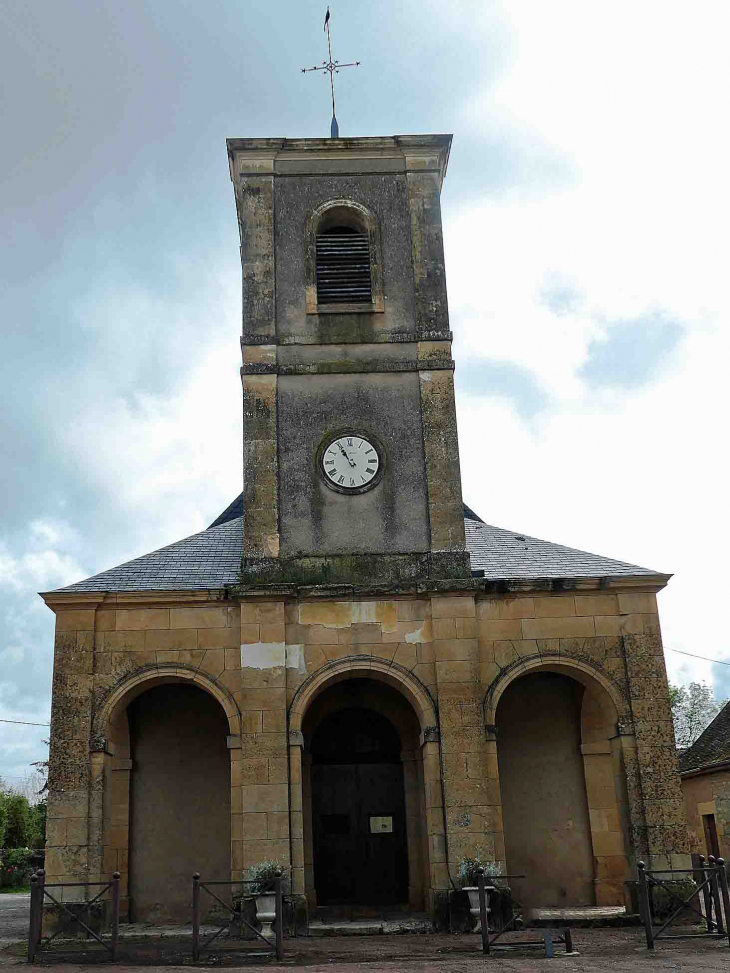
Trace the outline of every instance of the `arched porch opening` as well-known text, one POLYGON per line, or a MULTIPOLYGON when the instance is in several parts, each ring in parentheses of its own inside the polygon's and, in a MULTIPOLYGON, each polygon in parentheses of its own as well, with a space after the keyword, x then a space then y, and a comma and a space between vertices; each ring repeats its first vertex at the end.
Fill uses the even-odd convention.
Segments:
POLYGON ((238 728, 237 707, 224 689, 202 674, 154 672, 136 674, 117 687, 98 716, 97 727, 104 739, 104 797, 98 830, 105 873, 117 868, 122 876, 122 911, 132 921, 155 923, 189 921, 191 875, 197 869, 214 879, 229 880, 231 876, 231 776, 228 740, 233 728, 238 728))
POLYGON ((555 908, 597 905, 623 905, 623 881, 629 877, 629 846, 627 788, 615 695, 598 675, 589 672, 587 665, 576 666, 563 662, 543 662, 522 668, 496 688, 489 700, 496 725, 500 788, 503 814, 507 872, 528 876, 516 885, 527 906, 555 908))
MULTIPOLYGON (((298 727, 291 735, 302 744, 293 748, 295 761, 301 759, 301 797, 303 813, 304 890, 310 912, 321 906, 356 910, 358 906, 403 907, 419 910, 429 908, 430 874, 426 810, 424 760, 437 744, 433 733, 423 734, 422 719, 434 728, 436 718, 426 691, 423 697, 424 711, 417 715, 412 700, 422 689, 414 679, 410 700, 391 673, 390 681, 374 678, 372 670, 352 668, 329 675, 336 677, 311 686, 306 705, 293 713, 289 727, 298 727)), ((293 806, 299 797, 293 793, 293 806)))

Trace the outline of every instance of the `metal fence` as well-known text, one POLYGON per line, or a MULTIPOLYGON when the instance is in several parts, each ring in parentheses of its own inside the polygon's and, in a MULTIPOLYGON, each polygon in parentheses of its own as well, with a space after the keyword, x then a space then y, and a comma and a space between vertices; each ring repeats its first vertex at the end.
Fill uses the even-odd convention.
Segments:
MULTIPOLYGON (((274 894, 275 909, 271 925, 273 936, 269 937, 260 932, 243 917, 243 900, 254 896, 249 890, 247 895, 244 888, 256 884, 251 880, 240 880, 235 882, 215 881, 202 882, 200 874, 195 872, 192 883, 192 908, 193 918, 192 941, 192 958, 197 962, 203 952, 212 952, 212 944, 225 932, 234 934, 237 925, 242 934, 244 929, 254 934, 254 938, 262 941, 265 947, 261 952, 275 955, 278 961, 284 957, 283 938, 283 880, 280 872, 266 891, 274 894), (205 892, 229 914, 219 928, 201 941, 201 892, 205 892), (238 896, 232 895, 232 903, 225 902, 211 887, 241 888, 238 896)), ((229 951, 241 951, 239 946, 227 946, 229 951)), ((218 951, 222 951, 227 947, 221 947, 219 940, 218 951)))
POLYGON ((725 930, 730 914, 730 899, 727 875, 724 859, 710 856, 706 862, 703 856, 699 856, 700 868, 684 870, 649 870, 643 861, 638 862, 639 893, 641 910, 646 936, 647 948, 653 951, 655 942, 659 939, 723 938, 727 935, 730 943, 730 930, 725 930), (702 933, 684 933, 667 935, 666 930, 675 922, 686 918, 687 912, 693 913, 708 930, 702 933), (660 889, 676 907, 660 925, 656 921, 655 891, 660 889), (676 891, 677 875, 687 875, 693 880, 698 871, 700 880, 692 891, 684 898, 676 891), (663 879, 659 875, 670 876, 663 879))
POLYGON ((104 952, 109 953, 113 962, 117 959, 119 935, 120 873, 115 871, 110 882, 50 883, 45 883, 45 873, 42 868, 31 877, 30 910, 28 945, 28 962, 32 964, 40 952, 46 951, 64 933, 75 933, 84 932, 87 940, 91 938, 100 944, 104 952), (104 913, 109 905, 110 934, 107 941, 91 927, 94 923, 92 912, 95 906, 98 914, 104 906, 104 913), (43 919, 47 901, 53 904, 61 921, 53 933, 43 938, 43 919), (81 887, 84 891, 84 899, 64 903, 62 893, 54 893, 49 890, 61 890, 81 887), (93 897, 89 898, 91 888, 100 889, 93 897))
MULTIPOLYGON (((498 942, 508 931, 517 932, 518 926, 523 924, 523 907, 510 893, 513 913, 511 919, 497 932, 492 933, 489 928, 488 888, 486 884, 484 870, 481 866, 477 872, 477 878, 481 931, 482 949, 483 953, 489 955, 491 950, 496 947, 501 950, 537 947, 544 947, 546 957, 553 957, 553 946, 557 944, 564 945, 566 954, 570 955, 574 954, 571 932, 569 928, 564 928, 561 934, 549 929, 544 929, 542 938, 537 940, 504 940, 498 942)), ((525 875, 499 876, 499 879, 525 879, 525 875)), ((490 875, 490 883, 494 879, 490 875)))

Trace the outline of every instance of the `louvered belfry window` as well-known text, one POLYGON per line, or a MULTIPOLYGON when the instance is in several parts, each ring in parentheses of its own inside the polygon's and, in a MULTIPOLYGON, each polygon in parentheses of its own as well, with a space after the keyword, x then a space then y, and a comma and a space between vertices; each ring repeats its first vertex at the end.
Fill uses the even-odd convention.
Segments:
POLYGON ((370 265, 370 251, 368 234, 348 226, 339 225, 330 227, 318 233, 316 239, 316 270, 317 300, 319 304, 368 304, 372 302, 372 291, 370 265))

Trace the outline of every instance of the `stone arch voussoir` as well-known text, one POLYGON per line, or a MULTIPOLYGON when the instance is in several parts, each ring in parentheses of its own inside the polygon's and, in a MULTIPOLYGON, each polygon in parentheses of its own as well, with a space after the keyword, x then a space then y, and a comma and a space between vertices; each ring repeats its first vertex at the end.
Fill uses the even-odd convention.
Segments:
POLYGON ((616 710, 619 721, 628 715, 628 704, 624 688, 609 674, 597 666, 583 659, 575 658, 562 654, 543 654, 519 658, 501 670, 487 689, 483 702, 485 724, 493 727, 496 723, 496 714, 499 701, 506 688, 515 680, 528 673, 540 671, 551 671, 566 675, 585 685, 589 681, 603 689, 608 695, 616 710))
POLYGON ((376 659, 369 656, 351 656, 325 664, 309 677, 298 689, 289 707, 289 729, 292 734, 301 733, 303 719, 310 705, 322 691, 338 682, 353 678, 369 678, 391 686, 400 692, 413 706, 423 734, 428 737, 438 725, 437 707, 427 687, 408 670, 398 664, 376 659))
POLYGON ((107 738, 109 725, 121 708, 125 708, 137 696, 146 690, 165 683, 192 683, 214 697, 221 705, 228 720, 230 735, 240 736, 241 716, 238 705, 229 691, 213 676, 192 667, 172 663, 168 665, 164 664, 145 666, 128 673, 106 692, 99 702, 94 718, 92 739, 97 747, 107 738))

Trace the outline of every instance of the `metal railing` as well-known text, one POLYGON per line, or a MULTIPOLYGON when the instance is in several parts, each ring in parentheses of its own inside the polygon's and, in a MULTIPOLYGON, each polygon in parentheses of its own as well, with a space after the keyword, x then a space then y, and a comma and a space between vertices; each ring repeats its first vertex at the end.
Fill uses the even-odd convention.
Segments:
MULTIPOLYGON (((210 886, 241 887, 257 884, 252 880, 202 882, 199 873, 194 873, 192 881, 192 959, 197 962, 204 950, 210 952, 211 944, 225 931, 230 931, 236 924, 247 929, 265 944, 266 952, 274 954, 279 961, 284 957, 283 938, 283 881, 281 872, 276 876, 268 890, 261 894, 273 891, 275 899, 275 915, 272 923, 273 931, 273 940, 264 935, 242 916, 243 893, 235 900, 233 905, 226 902, 212 890, 210 886), (201 942, 201 890, 209 895, 230 914, 218 929, 201 942)), ((253 893, 248 892, 248 897, 254 898, 253 893)))
POLYGON ((699 856, 700 868, 681 870, 648 870, 644 862, 638 861, 639 896, 648 949, 653 950, 657 939, 723 938, 727 935, 730 943, 730 929, 726 932, 725 927, 730 916, 730 899, 727 875, 724 859, 710 856, 706 863, 704 856, 699 856), (694 913, 707 928, 705 933, 689 933, 666 935, 665 930, 687 910, 694 913), (655 889, 661 889, 677 907, 661 925, 655 924, 653 895, 655 889), (699 870, 702 880, 685 899, 670 886, 676 884, 677 879, 673 877, 662 879, 656 877, 660 875, 688 875, 693 877, 699 870), (696 898, 698 909, 692 902, 696 898))
POLYGON ((28 962, 32 964, 39 952, 47 950, 51 943, 64 933, 69 931, 75 926, 74 932, 85 931, 87 940, 90 936, 95 940, 110 954, 112 961, 116 960, 119 940, 120 872, 114 872, 110 882, 45 883, 45 870, 41 869, 31 877, 30 914, 28 942, 28 962), (91 908, 97 903, 101 903, 103 896, 110 890, 110 922, 111 928, 109 941, 106 941, 91 928, 91 908), (59 910, 59 915, 65 913, 69 918, 49 936, 43 939, 43 918, 46 898, 59 910), (48 890, 68 888, 84 888, 86 897, 81 901, 65 903, 48 890), (88 891, 91 887, 101 889, 93 898, 88 899, 88 891), (88 923, 81 918, 85 913, 88 923))
MULTIPOLYGON (((489 910, 488 905, 488 896, 484 868, 480 867, 477 871, 477 882, 481 929, 482 951, 487 956, 504 934, 511 930, 517 932, 517 925, 523 922, 523 907, 512 895, 510 891, 511 906, 518 906, 509 922, 505 924, 501 930, 493 935, 490 932, 488 921, 489 910)), ((553 945, 558 944, 565 945, 565 954, 574 955, 571 930, 565 927, 562 934, 555 935, 554 930, 544 929, 542 940, 523 940, 503 941, 496 947, 500 949, 518 949, 536 947, 544 947, 546 957, 553 957, 553 945)), ((526 875, 499 876, 497 880, 510 879, 525 879, 526 875)), ((490 882, 495 879, 490 875, 490 882)))

